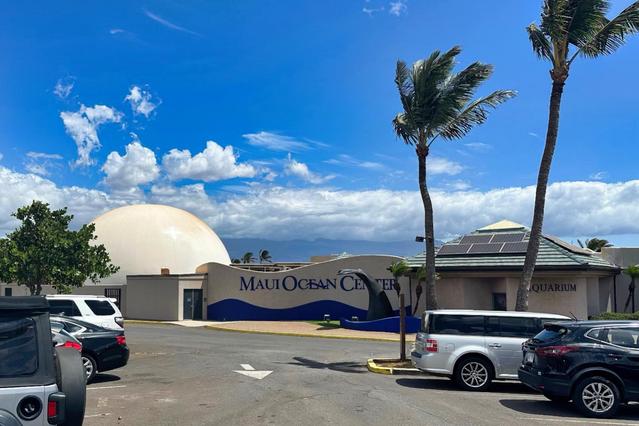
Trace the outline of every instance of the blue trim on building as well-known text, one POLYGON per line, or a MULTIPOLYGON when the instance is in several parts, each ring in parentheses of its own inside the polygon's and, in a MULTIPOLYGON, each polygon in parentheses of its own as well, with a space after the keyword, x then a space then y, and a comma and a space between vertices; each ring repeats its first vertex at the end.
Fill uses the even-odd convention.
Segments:
POLYGON ((331 300, 321 300, 289 308, 282 308, 278 309, 261 307, 236 299, 225 299, 208 305, 207 310, 207 320, 224 321, 249 320, 322 320, 325 314, 329 314, 331 319, 348 318, 355 316, 362 318, 366 318, 367 311, 339 302, 331 300))
MULTIPOLYGON (((399 333, 400 316, 394 316, 372 321, 352 321, 342 318, 340 320, 340 326, 343 328, 364 331, 373 331, 392 332, 399 333)), ((420 327, 420 318, 410 316, 406 316, 406 333, 415 333, 419 331, 420 327)))

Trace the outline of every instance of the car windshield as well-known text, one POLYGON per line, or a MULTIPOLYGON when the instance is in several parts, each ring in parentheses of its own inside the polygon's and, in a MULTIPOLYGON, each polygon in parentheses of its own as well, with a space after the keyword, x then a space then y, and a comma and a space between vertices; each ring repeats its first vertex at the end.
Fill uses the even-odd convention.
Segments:
POLYGON ((544 326, 544 330, 537 334, 533 339, 534 342, 542 343, 549 342, 561 339, 564 336, 569 333, 569 330, 565 327, 549 324, 544 326))
POLYGON ((34 320, 27 318, 9 318, 5 322, 4 318, 0 325, 0 377, 11 377, 27 375, 35 373, 38 365, 37 348, 37 337, 34 320))

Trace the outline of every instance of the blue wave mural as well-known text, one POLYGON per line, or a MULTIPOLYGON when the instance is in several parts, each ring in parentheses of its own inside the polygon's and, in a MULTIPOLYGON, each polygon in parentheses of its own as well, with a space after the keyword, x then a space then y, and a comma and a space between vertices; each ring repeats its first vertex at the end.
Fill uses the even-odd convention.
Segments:
POLYGON ((331 300, 320 300, 289 308, 267 308, 254 305, 238 299, 225 299, 208 305, 207 310, 207 316, 208 320, 223 321, 252 320, 322 320, 325 314, 329 314, 331 319, 348 318, 355 316, 359 318, 366 318, 367 311, 344 303, 331 300))
MULTIPOLYGON (((344 318, 340 319, 340 326, 344 328, 365 331, 373 331, 392 332, 399 333, 399 328, 400 316, 394 316, 372 321, 350 321, 344 318)), ((421 323, 420 318, 410 316, 406 316, 406 333, 415 333, 419 331, 421 323)))

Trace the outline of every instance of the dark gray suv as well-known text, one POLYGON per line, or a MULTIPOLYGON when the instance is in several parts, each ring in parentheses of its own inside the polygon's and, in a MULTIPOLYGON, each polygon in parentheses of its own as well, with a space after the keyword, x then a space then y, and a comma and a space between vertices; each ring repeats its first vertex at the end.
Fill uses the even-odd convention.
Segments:
POLYGON ((49 305, 44 297, 0 297, 0 426, 38 425, 81 425, 83 421, 86 395, 86 387, 83 368, 79 352, 71 348, 54 348, 52 340, 49 319, 49 305))

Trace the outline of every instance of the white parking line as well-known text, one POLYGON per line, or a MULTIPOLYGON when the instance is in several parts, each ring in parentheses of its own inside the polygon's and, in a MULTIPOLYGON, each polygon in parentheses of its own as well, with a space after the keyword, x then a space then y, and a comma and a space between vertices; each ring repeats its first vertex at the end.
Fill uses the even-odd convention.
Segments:
POLYGON ((541 417, 520 417, 519 420, 531 420, 543 422, 571 423, 585 424, 600 425, 632 425, 636 424, 635 422, 631 423, 621 422, 597 421, 590 419, 586 420, 570 419, 552 419, 541 417))
POLYGON ((255 369, 249 364, 240 364, 243 369, 245 370, 254 371, 255 369))
POLYGON ((116 386, 111 386, 93 387, 87 387, 87 390, 96 390, 111 389, 120 388, 124 388, 127 386, 125 385, 114 385, 116 386))
POLYGON ((85 415, 84 417, 85 419, 87 418, 104 417, 109 416, 112 414, 110 413, 100 413, 102 414, 85 415))

